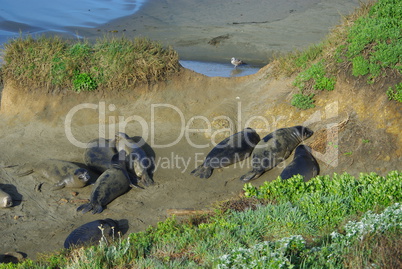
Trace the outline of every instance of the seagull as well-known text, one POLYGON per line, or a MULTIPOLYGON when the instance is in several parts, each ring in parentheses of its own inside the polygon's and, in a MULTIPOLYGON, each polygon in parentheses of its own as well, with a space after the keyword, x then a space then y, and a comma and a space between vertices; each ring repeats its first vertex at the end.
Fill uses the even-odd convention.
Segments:
POLYGON ((242 60, 237 59, 234 57, 231 58, 231 62, 235 67, 235 68, 240 65, 245 64, 242 60))

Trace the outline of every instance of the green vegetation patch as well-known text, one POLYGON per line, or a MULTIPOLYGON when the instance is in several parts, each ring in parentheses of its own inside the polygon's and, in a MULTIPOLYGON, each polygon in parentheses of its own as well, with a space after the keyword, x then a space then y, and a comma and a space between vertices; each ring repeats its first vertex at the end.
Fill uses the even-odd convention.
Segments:
POLYGON ((25 38, 21 37, 11 41, 5 45, 5 52, 4 57, 5 65, 1 68, 5 79, 11 79, 30 89, 34 88, 57 89, 70 89, 78 92, 85 91, 92 91, 99 88, 108 89, 123 89, 132 88, 139 84, 150 83, 167 79, 169 75, 179 70, 178 54, 171 48, 163 48, 161 44, 145 38, 138 38, 131 40, 124 38, 105 38, 92 44, 85 41, 75 43, 56 37, 47 37, 43 36, 36 38, 29 36, 25 38))
POLYGON ((389 87, 389 89, 387 91, 387 95, 390 100, 395 100, 402 103, 402 82, 393 87, 389 87))
POLYGON ((306 183, 301 176, 297 176, 285 181, 280 179, 270 182, 266 182, 259 188, 254 187, 250 184, 246 184, 244 189, 247 196, 280 201, 289 201, 299 207, 320 229, 329 230, 334 229, 343 220, 348 216, 358 214, 377 207, 383 207, 402 200, 402 181, 400 181, 402 174, 396 172, 392 172, 386 177, 381 177, 374 173, 368 174, 362 174, 358 179, 346 174, 341 175, 335 174, 332 179, 328 176, 317 176, 306 183))
POLYGON ((324 90, 333 91, 335 84, 335 79, 328 76, 323 62, 321 60, 320 62, 313 64, 307 69, 304 71, 299 73, 294 82, 293 81, 294 86, 298 87, 302 92, 310 89, 311 88, 315 90, 324 90))
POLYGON ((344 50, 347 60, 352 62, 352 74, 357 77, 368 75, 367 80, 371 84, 379 77, 385 75, 387 69, 394 69, 400 73, 402 69, 402 4, 400 0, 380 0, 373 5, 368 14, 357 19, 350 28, 347 39, 347 44, 344 50))
POLYGON ((292 105, 300 109, 304 109, 313 108, 315 107, 314 102, 314 98, 313 100, 314 94, 307 95, 301 94, 303 93, 299 93, 293 95, 291 102, 292 105))
POLYGON ((244 185, 245 195, 254 202, 254 206, 242 211, 216 209, 214 214, 196 216, 181 222, 172 217, 145 231, 131 234, 125 239, 118 238, 115 243, 103 240, 96 246, 69 250, 40 259, 34 262, 28 260, 18 265, 0 265, 0 268, 235 268, 342 268, 349 263, 354 268, 386 268, 391 262, 395 264, 402 263, 400 252, 402 245, 402 207, 400 203, 402 199, 402 173, 394 171, 383 177, 374 173, 362 174, 357 179, 348 174, 329 176, 318 176, 305 183, 299 175, 287 180, 278 179, 271 182, 265 182, 261 187, 255 187, 250 184, 244 185), (384 243, 382 248, 376 247, 379 241, 384 243))
POLYGON ((379 214, 369 211, 363 215, 360 221, 350 221, 343 226, 344 233, 332 232, 325 243, 312 247, 306 241, 304 237, 297 235, 286 237, 276 241, 266 241, 257 244, 249 248, 244 248, 234 249, 229 253, 219 257, 217 268, 399 268, 402 264, 402 259, 398 249, 401 245, 401 239, 402 205, 398 203, 386 207, 383 212, 379 214), (394 245, 383 246, 388 248, 379 249, 380 242, 389 242, 394 245), (390 256, 385 255, 392 252, 390 256))
MULTIPOLYGON (((375 207, 380 207, 389 205, 402 200, 402 180, 401 182, 402 174, 396 171, 389 173, 385 178, 374 173, 366 174, 361 174, 358 179, 345 173, 341 175, 335 174, 332 178, 329 176, 318 176, 306 182, 305 182, 301 176, 296 176, 288 180, 282 180, 279 178, 271 182, 266 182, 258 188, 254 187, 250 183, 245 185, 245 192, 247 197, 256 197, 262 199, 270 199, 278 201, 289 201, 302 207, 308 214, 312 212, 310 207, 320 208, 323 203, 335 203, 339 202, 339 205, 328 211, 330 215, 332 210, 336 210, 339 214, 344 216, 366 211, 375 207)), ((329 216, 323 219, 328 219, 335 220, 329 216)), ((315 214, 318 218, 317 221, 321 221, 319 216, 315 214)), ((336 221, 331 224, 329 225, 336 225, 336 221)))

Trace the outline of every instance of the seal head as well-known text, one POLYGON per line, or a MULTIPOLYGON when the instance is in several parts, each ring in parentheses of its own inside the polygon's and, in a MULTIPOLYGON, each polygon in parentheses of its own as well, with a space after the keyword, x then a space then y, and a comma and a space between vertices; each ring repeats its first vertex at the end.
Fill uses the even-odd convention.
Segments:
POLYGON ((13 202, 11 196, 7 193, 0 189, 0 207, 5 208, 11 207, 13 204, 13 202))
POLYGON ((118 132, 115 137, 115 142, 117 151, 121 152, 122 151, 126 152, 126 162, 127 170, 134 172, 135 176, 139 178, 142 183, 146 186, 154 185, 154 182, 150 175, 149 171, 152 166, 152 161, 147 154, 141 147, 141 146, 126 134, 122 132, 118 132))

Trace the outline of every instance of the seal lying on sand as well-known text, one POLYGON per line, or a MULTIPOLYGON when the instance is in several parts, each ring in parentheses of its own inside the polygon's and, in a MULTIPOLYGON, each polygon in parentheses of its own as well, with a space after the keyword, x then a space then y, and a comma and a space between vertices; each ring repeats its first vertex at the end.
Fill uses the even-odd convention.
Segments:
POLYGON ((279 129, 267 135, 257 144, 252 153, 252 170, 241 177, 240 179, 246 182, 259 177, 265 172, 273 168, 288 157, 298 144, 305 139, 309 138, 313 133, 313 131, 306 127, 300 126, 296 126, 292 127, 279 129))
POLYGON ((127 160, 128 170, 133 171, 138 178, 140 178, 141 182, 146 186, 149 186, 155 183, 149 174, 149 168, 151 167, 152 163, 151 159, 147 155, 145 151, 131 138, 125 133, 119 132, 116 135, 115 142, 117 151, 123 150, 126 152, 127 156, 126 155, 127 160))
POLYGON ((62 160, 50 159, 45 161, 39 162, 33 165, 33 168, 27 171, 18 174, 18 176, 25 176, 30 174, 36 172, 55 183, 52 188, 52 190, 56 190, 61 189, 65 187, 72 188, 81 188, 87 185, 90 177, 88 170, 84 169, 73 163, 62 160))
POLYGON ((103 235, 107 239, 115 237, 119 231, 119 227, 118 222, 112 219, 108 218, 103 220, 97 220, 84 224, 72 231, 66 239, 64 243, 64 247, 67 248, 75 247, 85 245, 93 245, 97 244, 101 239, 103 235))
POLYGON ((2 263, 6 264, 7 263, 12 263, 16 264, 17 263, 22 262, 23 259, 27 256, 25 253, 19 252, 7 252, 3 254, 0 254, 0 264, 2 263))
POLYGON ((112 168, 108 169, 100 175, 93 187, 90 197, 90 202, 82 205, 77 208, 77 211, 81 211, 85 213, 92 210, 93 215, 94 214, 103 212, 103 207, 119 196, 123 194, 129 190, 130 186, 130 180, 127 172, 125 166, 125 161, 119 161, 119 155, 124 156, 127 154, 123 151, 121 151, 113 156, 112 161, 112 168))
POLYGON ((10 195, 4 191, 0 189, 0 208, 4 208, 11 207, 13 204, 12 199, 10 195))
POLYGON ((311 153, 311 149, 305 145, 299 145, 295 151, 294 157, 292 161, 282 172, 280 176, 283 180, 288 179, 295 175, 299 174, 299 175, 303 176, 305 181, 307 181, 314 177, 318 175, 319 171, 319 166, 316 160, 311 153))
POLYGON ((251 153, 256 145, 260 140, 259 135, 251 128, 245 128, 245 129, 233 135, 228 137, 215 146, 207 155, 205 161, 201 165, 190 173, 201 178, 208 178, 212 175, 213 169, 225 167, 237 162, 241 161, 249 157, 251 153))
POLYGON ((91 140, 88 144, 83 156, 84 162, 89 168, 100 173, 102 173, 108 169, 112 168, 112 164, 111 159, 117 152, 115 148, 114 140, 107 139, 103 138, 99 138, 97 139, 91 140))

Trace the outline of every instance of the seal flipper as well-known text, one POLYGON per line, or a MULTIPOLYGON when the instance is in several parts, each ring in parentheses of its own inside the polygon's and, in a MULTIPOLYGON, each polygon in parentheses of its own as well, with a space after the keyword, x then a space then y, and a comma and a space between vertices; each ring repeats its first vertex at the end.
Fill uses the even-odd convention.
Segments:
POLYGON ((21 172, 16 175, 19 177, 23 177, 31 174, 35 172, 33 171, 35 170, 31 169, 23 172, 21 172))
POLYGON ((52 191, 57 190, 63 189, 65 186, 65 182, 61 182, 54 184, 51 189, 52 191))
POLYGON ((154 182, 148 174, 147 171, 144 171, 142 176, 141 179, 141 180, 146 187, 147 185, 147 187, 154 184, 154 182))
POLYGON ((201 165, 195 169, 190 173, 193 175, 202 178, 209 178, 212 174, 213 169, 210 167, 206 167, 202 165, 201 165))
POLYGON ((78 207, 76 211, 79 212, 77 211, 82 211, 84 213, 91 211, 93 208, 93 207, 92 203, 88 203, 84 204, 78 207))
POLYGON ((240 180, 244 182, 248 182, 249 181, 257 178, 261 176, 264 172, 265 171, 260 172, 262 171, 258 171, 254 169, 251 171, 250 171, 244 175, 240 177, 240 180))
POLYGON ((101 213, 103 211, 103 207, 99 204, 95 205, 93 205, 92 211, 92 215, 93 214, 101 213))

